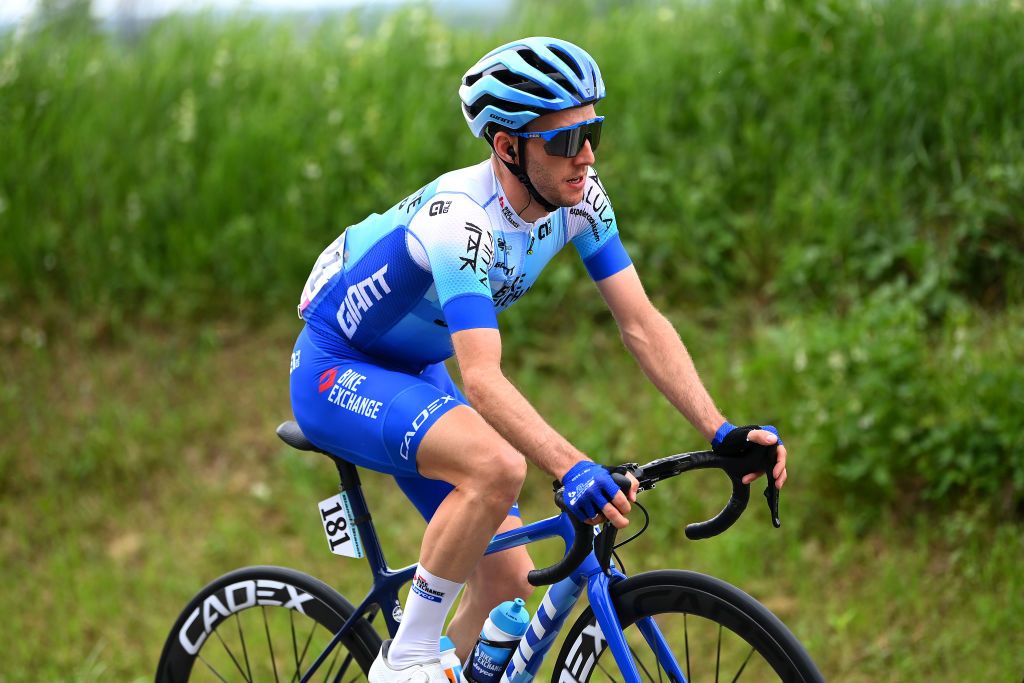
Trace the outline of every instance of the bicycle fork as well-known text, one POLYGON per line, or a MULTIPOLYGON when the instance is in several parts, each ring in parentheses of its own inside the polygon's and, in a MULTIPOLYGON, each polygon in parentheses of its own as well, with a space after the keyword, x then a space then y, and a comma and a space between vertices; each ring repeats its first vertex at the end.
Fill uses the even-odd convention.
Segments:
MULTIPOLYGON (((626 578, 622 574, 613 570, 614 574, 610 577, 603 572, 598 572, 589 576, 588 587, 588 598, 598 624, 623 678, 624 683, 641 683, 640 675, 630 647, 627 642, 610 596, 609 590, 611 583, 626 578)), ((653 618, 646 617, 635 622, 647 644, 656 655, 658 666, 668 674, 670 680, 676 683, 686 683, 686 680, 670 647, 653 618)))

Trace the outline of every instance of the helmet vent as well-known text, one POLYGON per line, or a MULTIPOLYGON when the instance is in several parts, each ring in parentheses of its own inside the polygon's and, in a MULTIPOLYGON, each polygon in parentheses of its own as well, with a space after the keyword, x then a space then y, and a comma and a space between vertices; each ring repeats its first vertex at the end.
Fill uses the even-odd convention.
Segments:
POLYGON ((542 72, 547 73, 552 70, 550 65, 545 63, 531 48, 522 48, 516 51, 519 56, 530 66, 542 72))
POLYGON ((504 84, 513 87, 518 87, 523 84, 529 82, 521 76, 510 71, 506 68, 502 66, 485 73, 492 76, 504 84))
POLYGON ((548 46, 548 48, 568 66, 569 66, 578 78, 582 79, 584 75, 580 67, 575 60, 571 59, 569 55, 559 48, 554 46, 548 46))
MULTIPOLYGON (((570 92, 576 90, 565 76, 553 65, 544 61, 531 49, 524 48, 516 51, 526 63, 552 79, 558 86, 570 92)), ((527 83, 526 87, 516 86, 525 91, 546 98, 554 98, 553 94, 545 88, 535 83, 527 83)))
POLYGON ((464 105, 471 117, 475 118, 478 115, 486 108, 492 105, 499 109, 512 114, 528 112, 532 109, 528 107, 516 107, 510 106, 511 103, 496 97, 490 94, 485 94, 469 105, 464 105))

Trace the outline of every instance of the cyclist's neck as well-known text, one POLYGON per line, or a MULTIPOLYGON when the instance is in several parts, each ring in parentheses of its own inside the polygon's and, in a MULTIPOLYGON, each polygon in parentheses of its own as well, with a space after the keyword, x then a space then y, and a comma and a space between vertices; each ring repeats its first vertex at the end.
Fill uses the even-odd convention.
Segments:
POLYGON ((544 217, 549 213, 537 202, 533 200, 525 186, 492 154, 490 164, 501 187, 512 208, 523 222, 531 224, 544 217))

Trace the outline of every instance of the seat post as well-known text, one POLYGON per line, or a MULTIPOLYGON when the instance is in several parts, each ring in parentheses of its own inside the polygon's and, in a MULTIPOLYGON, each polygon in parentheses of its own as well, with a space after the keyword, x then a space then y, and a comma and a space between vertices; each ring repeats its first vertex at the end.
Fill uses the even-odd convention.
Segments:
POLYGON ((383 550, 372 521, 368 506, 362 491, 360 478, 356 466, 349 462, 340 458, 331 456, 339 474, 341 491, 346 494, 354 517, 352 521, 356 526, 366 552, 367 559, 375 576, 386 573, 390 571, 383 554, 383 550))
POLYGON ((345 491, 352 490, 361 491, 361 482, 356 467, 347 461, 337 457, 330 457, 334 463, 339 474, 341 491, 345 491))

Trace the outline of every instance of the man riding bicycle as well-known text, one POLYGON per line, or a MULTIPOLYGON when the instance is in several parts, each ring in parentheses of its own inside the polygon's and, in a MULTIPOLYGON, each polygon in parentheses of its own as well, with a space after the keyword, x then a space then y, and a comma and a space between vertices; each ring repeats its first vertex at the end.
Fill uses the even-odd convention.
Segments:
MULTIPOLYGON (((623 246, 607 194, 593 167, 603 122, 594 106, 606 94, 599 68, 589 53, 564 40, 534 37, 508 43, 487 54, 464 75, 459 93, 469 129, 490 144, 491 156, 480 164, 446 173, 386 211, 350 227, 320 255, 304 288, 298 314, 306 323, 292 354, 291 393, 294 415, 306 437, 322 449, 364 467, 390 474, 428 522, 413 583, 396 638, 383 647, 368 676, 371 683, 449 680, 438 659, 440 633, 453 602, 465 584, 466 591, 448 629, 461 661, 466 658, 492 606, 532 592, 525 575, 533 566, 524 546, 482 557, 493 534, 521 526, 516 503, 528 460, 564 484, 569 512, 589 522, 625 527, 637 486, 624 496, 606 471, 549 426, 504 374, 497 315, 526 293, 550 258, 572 241, 614 317, 624 342, 658 390, 722 453, 741 453, 747 441, 770 446, 779 438, 773 427, 733 427, 719 412, 701 382, 686 349, 670 322, 653 307, 623 246), (458 362, 465 394, 454 385, 443 363, 454 354, 458 362)), ((779 487, 786 481, 786 449, 780 444, 773 474, 779 487)))

